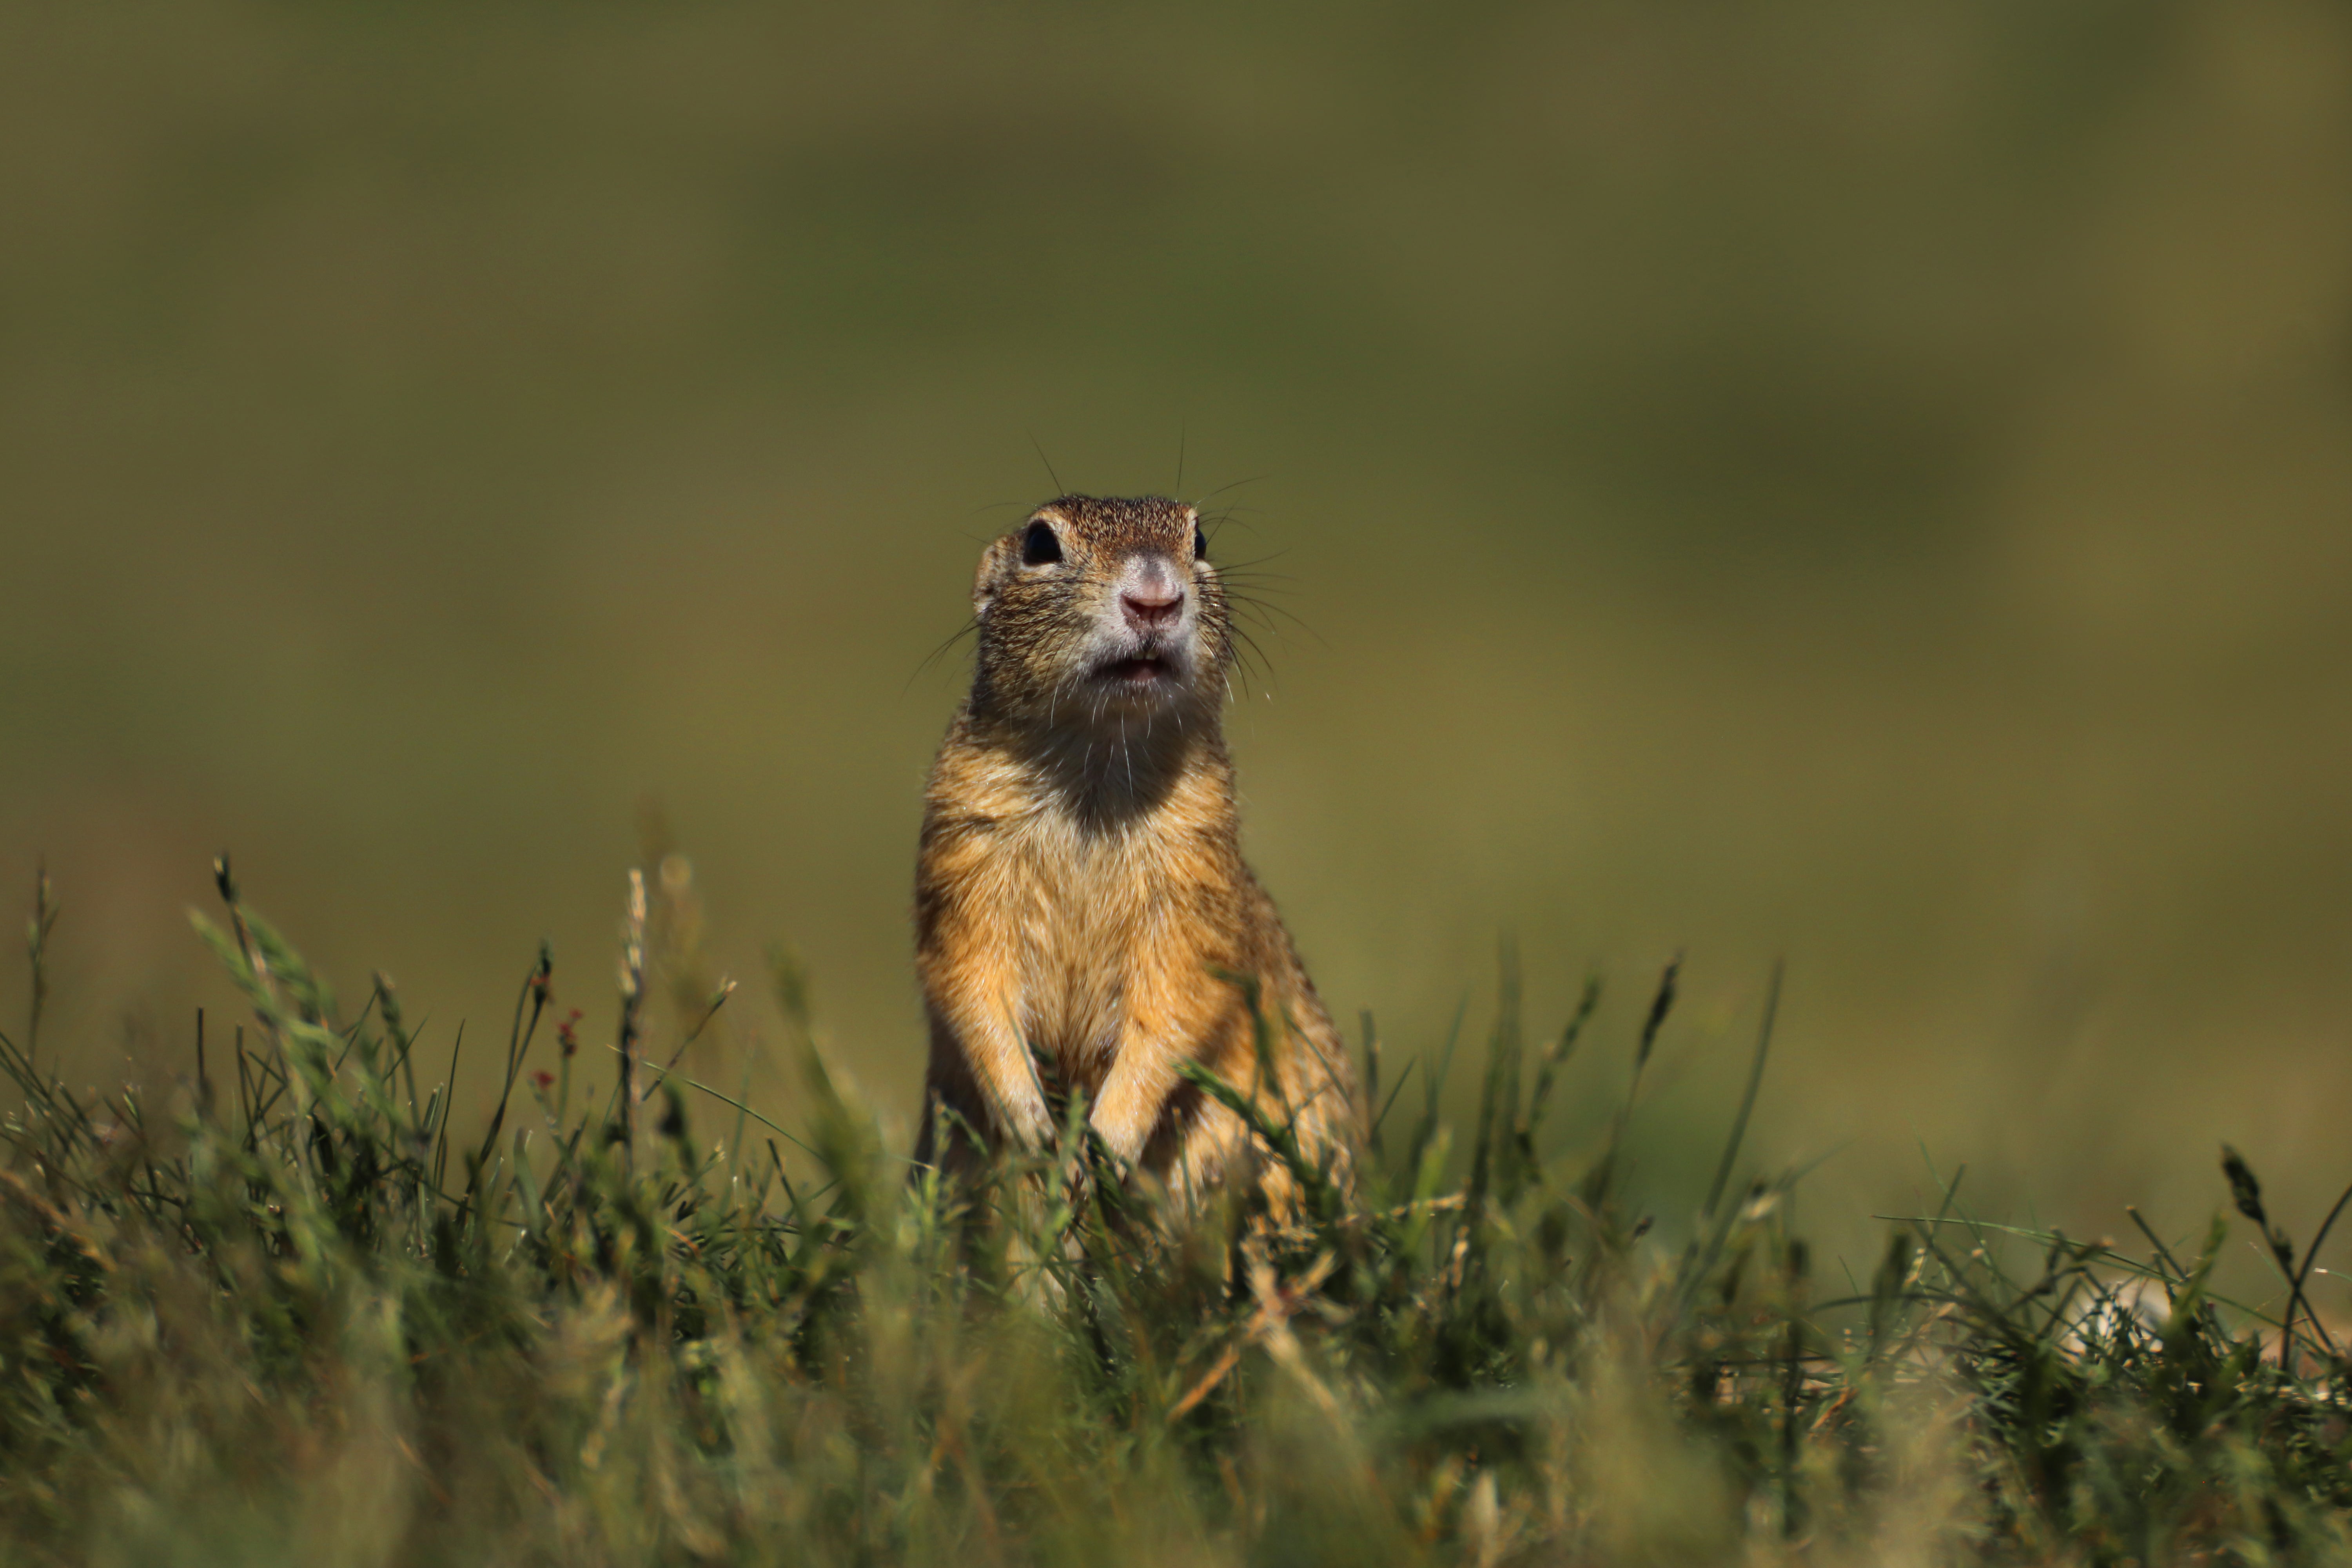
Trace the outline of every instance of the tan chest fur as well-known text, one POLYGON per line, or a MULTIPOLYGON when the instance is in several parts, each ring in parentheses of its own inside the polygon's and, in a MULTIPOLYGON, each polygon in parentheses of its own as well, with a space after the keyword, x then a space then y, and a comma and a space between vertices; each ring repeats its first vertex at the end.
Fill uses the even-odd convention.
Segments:
POLYGON ((1089 827, 1066 810, 1014 791, 996 804, 1010 809, 966 843, 961 870, 1005 924, 1015 1023, 1028 1046, 1055 1060, 1066 1083, 1093 1094, 1098 1089, 1139 989, 1172 963, 1190 966, 1204 989, 1221 985, 1213 971, 1231 964, 1234 947, 1228 912, 1233 900, 1219 891, 1232 873, 1202 830, 1200 803, 1181 794, 1154 810, 1112 826, 1089 827))

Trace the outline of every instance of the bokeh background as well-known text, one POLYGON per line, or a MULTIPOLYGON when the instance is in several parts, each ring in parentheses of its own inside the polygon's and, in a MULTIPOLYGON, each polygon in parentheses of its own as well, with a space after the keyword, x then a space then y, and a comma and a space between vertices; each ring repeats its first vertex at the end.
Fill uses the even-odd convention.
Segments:
POLYGON ((1803 1199, 1816 1230, 1861 1235, 1963 1162, 1980 1209, 2125 1235, 2126 1200, 2181 1232, 2217 1205, 2216 1140, 2245 1147, 2303 1236, 2352 1161, 2352 11, 2285 0, 1496 5, 349 4, 0 5, 0 885, 27 888, 43 856, 65 901, 51 1027, 92 1079, 184 1069, 192 1008, 236 1011, 185 927, 216 851, 355 1000, 381 966, 439 1041, 469 1018, 485 1071, 538 939, 552 940, 560 995, 607 1037, 623 874, 664 833, 693 864, 710 967, 747 981, 697 1064, 753 1075, 763 1106, 793 1112, 760 953, 775 938, 805 953, 830 1048, 903 1129, 920 1067, 905 918, 921 774, 958 694, 968 574, 981 542, 1055 488, 1174 491, 1234 510, 1214 550, 1280 574, 1265 673, 1233 713, 1252 850, 1340 1016, 1372 1009, 1396 1060, 1491 1016, 1497 942, 1518 944, 1535 1026, 1555 1027, 1589 968, 1612 986, 1576 1095, 1588 1121, 1619 1091, 1646 988, 1671 952, 1690 954, 1642 1136, 1667 1200, 1721 1130, 1773 958, 1790 974, 1753 1149, 1767 1163, 1827 1158, 1803 1199))

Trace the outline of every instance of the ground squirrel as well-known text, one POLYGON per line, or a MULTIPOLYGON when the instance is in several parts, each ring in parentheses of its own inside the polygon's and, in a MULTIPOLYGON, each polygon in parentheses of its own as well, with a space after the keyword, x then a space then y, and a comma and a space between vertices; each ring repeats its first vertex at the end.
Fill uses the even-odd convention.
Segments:
POLYGON ((1194 509, 1171 500, 1061 497, 985 549, 972 590, 978 646, 972 685, 929 773, 916 889, 917 958, 932 1040, 919 1162, 957 1169, 971 1160, 971 1133, 1034 1150, 1055 1139, 1054 1091, 1084 1093, 1093 1126, 1123 1167, 1164 1184, 1181 1208, 1242 1167, 1256 1166, 1271 1189, 1290 1187, 1234 1116, 1179 1076, 1179 1063, 1193 1060, 1254 1095, 1313 1158, 1346 1183, 1361 1124, 1351 1066, 1272 902, 1240 857, 1232 771, 1220 724, 1233 649, 1227 598, 1194 509), (1273 1040, 1262 1070, 1242 978, 1254 979, 1273 1040))

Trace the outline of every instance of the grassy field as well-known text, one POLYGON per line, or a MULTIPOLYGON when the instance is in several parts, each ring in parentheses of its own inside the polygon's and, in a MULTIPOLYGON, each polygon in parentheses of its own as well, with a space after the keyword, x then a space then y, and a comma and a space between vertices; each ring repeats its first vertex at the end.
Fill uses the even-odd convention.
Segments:
POLYGON ((2341 0, 630 0, 320 5, 261 0, 0 5, 0 890, 53 873, 70 907, 37 915, 41 983, 0 962, 0 1026, 23 1090, 6 1158, 0 1561, 727 1557, 912 1557, 2252 1558, 2335 1551, 2334 1358, 2352 1049, 2352 15, 2341 0), (1358 1049, 1378 1018, 1386 1121, 1363 1207, 1289 1235, 1164 1257, 1088 1206, 1066 1241, 1034 1205, 960 1258, 904 1176, 926 1047, 907 922, 925 767, 963 687, 956 635, 982 540, 1063 487, 1202 500, 1223 565, 1266 574, 1265 668, 1227 712, 1251 858, 1358 1049), (614 1146, 614 923, 628 865, 646 870, 641 1100, 614 1146), (220 908, 206 867, 222 847, 310 964, 220 908), (2218 1163, 2226 1140, 2263 1174, 2257 1222, 2218 1163), (1678 1001, 1651 1026, 1658 973, 1679 951, 1678 1001), (226 939, 226 968, 182 919, 195 903, 226 939))
POLYGON ((673 1068, 730 999, 641 880, 624 922, 617 1016, 558 1013, 545 958, 523 978, 505 1037, 432 1041, 381 980, 349 1011, 221 868, 202 933, 251 1005, 244 1019, 205 1021, 172 1081, 79 1093, 57 1076, 42 1025, 55 907, 45 883, 31 919, 30 1014, 0 1051, 16 1091, 0 1197, 0 1532, 12 1563, 692 1563, 2308 1562, 2352 1558, 2352 1440, 2339 1348, 2301 1296, 2314 1253, 2266 1220, 2256 1177, 2232 1155, 2213 1193, 2238 1217, 2177 1243, 2148 1231, 2131 1247, 1974 1223, 1955 1173, 1937 1210, 1893 1223, 1868 1278, 1830 1277, 1790 1220, 1802 1173, 1754 1173, 1740 1153, 1773 1026, 1768 997, 1737 1115, 1695 1212, 1654 1214, 1627 1175, 1624 1138, 1677 985, 1669 968, 1631 1039, 1596 1037, 1596 980, 1566 1020, 1522 1020, 1520 978, 1507 953, 1488 1040, 1433 1042, 1433 1073, 1384 1076, 1377 1038, 1362 1042, 1378 1127, 1362 1190, 1346 1198, 1297 1162, 1305 1210, 1278 1224, 1241 1198, 1170 1239, 1141 1198, 1097 1179, 1080 1142, 956 1194, 918 1179, 836 1081, 807 1025, 806 976, 780 953, 772 976, 813 1112, 796 1128, 673 1068), (1631 1052, 1633 1089, 1596 1140, 1563 1147, 1547 1116, 1585 1058, 1631 1052), (2221 1300, 2210 1279, 2232 1222, 2274 1253, 2281 1281, 2269 1309, 2221 1300), (492 1108, 451 1106, 451 1051, 488 1055, 503 1087, 492 1108), (1449 1127, 1439 1110, 1447 1068, 1475 1087, 1475 1119, 1449 1127))

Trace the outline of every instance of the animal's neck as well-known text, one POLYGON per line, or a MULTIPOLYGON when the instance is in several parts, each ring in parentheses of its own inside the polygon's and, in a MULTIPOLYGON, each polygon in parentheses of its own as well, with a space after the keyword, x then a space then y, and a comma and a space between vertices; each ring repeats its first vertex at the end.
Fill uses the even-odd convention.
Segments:
POLYGON ((991 741, 1001 746, 1034 781, 1039 790, 1088 828, 1108 829, 1124 826, 1161 807, 1182 789, 1206 788, 1223 797, 1230 794, 1230 773, 1216 711, 1172 708, 1150 713, 1055 724, 983 723, 991 741))

